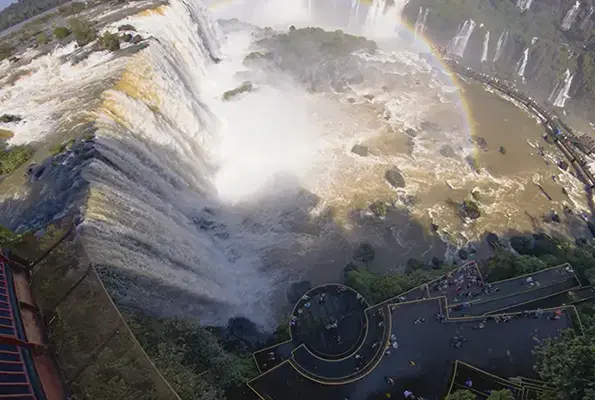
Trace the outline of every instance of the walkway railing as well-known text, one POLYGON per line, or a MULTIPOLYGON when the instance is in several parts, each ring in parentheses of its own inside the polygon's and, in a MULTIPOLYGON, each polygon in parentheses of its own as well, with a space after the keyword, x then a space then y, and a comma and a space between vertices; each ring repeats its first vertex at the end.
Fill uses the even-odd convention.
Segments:
POLYGON ((154 399, 177 400, 181 399, 161 374, 139 344, 107 292, 93 266, 88 259, 73 229, 64 227, 48 231, 39 238, 29 238, 27 245, 15 246, 17 254, 35 259, 35 254, 22 253, 24 249, 34 249, 41 257, 32 268, 31 287, 36 301, 45 317, 50 349, 59 365, 66 383, 77 399, 100 400, 126 399, 145 400, 154 399))

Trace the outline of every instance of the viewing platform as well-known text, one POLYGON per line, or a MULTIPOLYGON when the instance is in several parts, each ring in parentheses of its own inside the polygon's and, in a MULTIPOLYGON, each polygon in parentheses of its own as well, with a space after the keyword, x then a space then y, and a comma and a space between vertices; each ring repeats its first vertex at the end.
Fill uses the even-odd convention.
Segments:
POLYGON ((556 336, 562 329, 573 328, 580 334, 582 326, 574 306, 558 303, 549 308, 534 309, 529 306, 546 299, 563 299, 560 294, 578 291, 588 298, 592 288, 581 287, 570 265, 565 264, 513 279, 490 283, 485 282, 476 264, 472 262, 441 277, 371 307, 356 291, 341 285, 325 285, 312 289, 299 300, 290 318, 291 340, 255 353, 254 358, 262 374, 248 384, 261 399, 272 400, 316 399, 341 400, 401 398, 406 390, 424 398, 442 398, 471 379, 475 382, 474 389, 478 398, 486 398, 490 390, 509 389, 517 400, 531 399, 536 391, 548 389, 538 382, 534 367, 533 348, 539 341, 556 336), (474 305, 458 308, 468 301, 474 305), (504 314, 503 308, 516 310, 504 314))

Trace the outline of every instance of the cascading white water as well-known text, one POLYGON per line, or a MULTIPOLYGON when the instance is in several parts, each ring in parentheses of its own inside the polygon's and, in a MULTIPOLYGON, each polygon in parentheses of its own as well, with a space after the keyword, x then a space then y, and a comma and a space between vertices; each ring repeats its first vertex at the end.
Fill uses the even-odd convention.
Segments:
POLYGON ((448 43, 447 48, 447 53, 461 57, 462 57, 464 53, 472 33, 476 25, 474 20, 470 19, 463 22, 454 38, 448 43))
POLYGON ((426 29, 427 19, 429 11, 429 9, 428 8, 424 9, 423 7, 420 7, 418 13, 414 28, 414 32, 416 36, 425 34, 426 29))
POLYGON ((529 48, 526 48, 521 59, 518 62, 516 66, 516 71, 517 75, 524 79, 525 71, 528 62, 529 54, 529 48))
POLYGON ((572 25, 575 21, 580 7, 580 2, 581 1, 577 0, 571 9, 568 10, 564 17, 561 25, 561 29, 565 31, 569 30, 572 26, 572 25))
POLYGON ((488 58, 488 54, 490 37, 490 31, 486 31, 486 32, 483 44, 482 54, 481 58, 481 62, 486 62, 488 58))
POLYGON ((503 47, 507 44, 506 43, 508 36, 508 30, 506 29, 504 30, 503 30, 497 42, 495 54, 493 60, 494 63, 498 61, 498 60, 501 56, 503 47))
POLYGON ((368 37, 376 39, 386 39, 394 36, 399 26, 399 22, 401 18, 403 10, 409 0, 393 0, 391 5, 387 0, 373 0, 368 11, 363 28, 363 34, 368 37))
POLYGON ((352 28, 356 27, 359 23, 359 17, 360 1, 358 0, 352 0, 350 9, 348 27, 352 28))
POLYGON ((592 5, 589 9, 589 10, 584 18, 581 22, 580 27, 580 29, 585 29, 590 21, 595 9, 592 5))
POLYGON ((532 5, 533 1, 534 0, 517 0, 516 5, 519 9, 520 8, 522 12, 529 10, 532 5))
POLYGON ((548 99, 554 106, 562 108, 565 106, 566 101, 570 98, 569 94, 573 79, 574 75, 573 76, 568 68, 564 73, 562 77, 557 83, 553 90, 548 99))

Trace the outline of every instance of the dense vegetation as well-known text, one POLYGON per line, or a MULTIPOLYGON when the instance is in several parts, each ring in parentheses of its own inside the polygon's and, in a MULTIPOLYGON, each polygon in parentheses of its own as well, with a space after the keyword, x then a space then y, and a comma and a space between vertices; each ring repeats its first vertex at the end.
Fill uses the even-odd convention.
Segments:
MULTIPOLYGON (((459 390, 447 396, 446 400, 476 400, 477 398, 475 394, 468 390, 459 390)), ((487 400, 514 400, 514 395, 509 390, 503 389, 505 390, 494 391, 488 396, 487 400)))
POLYGON ((242 393, 247 389, 244 384, 248 380, 256 376, 258 372, 250 354, 236 354, 226 351, 216 336, 208 330, 193 322, 171 318, 158 318, 131 312, 129 314, 130 325, 137 338, 163 374, 183 400, 220 400, 246 397, 242 393))
POLYGON ((0 31, 15 25, 55 7, 69 2, 71 0, 18 0, 18 1, 10 5, 0 12, 0 31))

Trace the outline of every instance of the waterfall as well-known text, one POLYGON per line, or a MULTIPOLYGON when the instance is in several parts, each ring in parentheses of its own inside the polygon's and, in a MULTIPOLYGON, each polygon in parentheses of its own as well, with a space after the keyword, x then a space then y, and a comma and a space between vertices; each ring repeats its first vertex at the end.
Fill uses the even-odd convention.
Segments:
POLYGON ((348 25, 350 29, 358 25, 359 21, 359 15, 360 1, 358 0, 352 0, 351 3, 350 11, 349 16, 349 21, 348 25))
POLYGON ((458 33, 455 36, 447 45, 447 53, 462 57, 464 53, 471 35, 476 25, 475 21, 471 19, 465 21, 460 25, 458 33))
POLYGON ((402 15, 403 9, 409 0, 392 0, 389 4, 388 0, 373 0, 371 5, 367 13, 363 31, 365 36, 376 38, 385 38, 394 37, 397 28, 402 15))
POLYGON ((595 7, 591 6, 585 17, 581 22, 580 27, 580 29, 585 29, 590 21, 591 18, 594 12, 594 8, 595 7))
POLYGON ((483 44, 482 56, 481 57, 481 62, 486 62, 488 57, 488 51, 490 36, 490 31, 486 31, 486 33, 483 44))
POLYGON ((426 30, 426 26, 429 9, 425 9, 422 7, 420 7, 418 13, 414 28, 414 32, 416 36, 422 35, 424 34, 426 30))
POLYGON ((553 90, 548 99, 554 106, 562 108, 565 106, 565 102, 569 97, 569 93, 574 75, 571 74, 570 70, 567 69, 564 73, 562 77, 556 84, 553 90))
POLYGON ((504 30, 503 30, 497 42, 495 54, 493 60, 494 63, 498 61, 498 60, 501 56, 502 50, 506 43, 508 36, 508 30, 506 29, 504 30))
POLYGON ((517 0, 516 2, 516 6, 521 9, 522 12, 529 10, 532 5, 533 1, 534 0, 517 0))
POLYGON ((523 53, 522 57, 517 64, 516 69, 517 75, 523 78, 524 79, 525 70, 528 62, 529 54, 529 48, 527 47, 523 53))
POLYGON ((568 11, 564 17, 561 25, 561 29, 565 31, 569 30, 576 19, 579 9, 580 5, 580 1, 578 0, 577 0, 573 7, 569 10, 568 11))

